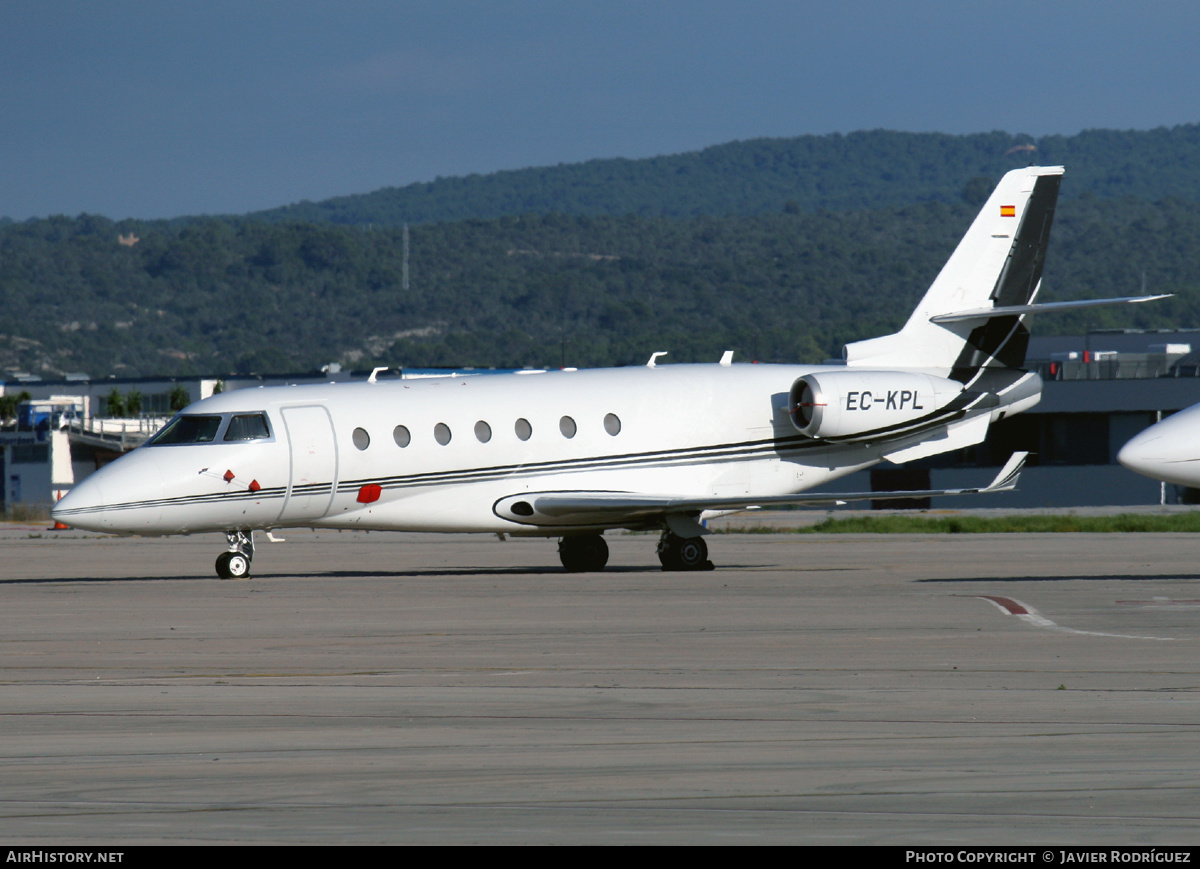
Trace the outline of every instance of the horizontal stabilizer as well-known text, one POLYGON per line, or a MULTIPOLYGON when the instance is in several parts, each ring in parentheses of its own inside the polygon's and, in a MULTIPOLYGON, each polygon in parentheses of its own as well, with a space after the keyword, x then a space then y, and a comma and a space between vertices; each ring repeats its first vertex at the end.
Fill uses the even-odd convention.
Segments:
POLYGON ((543 527, 573 527, 599 525, 650 523, 673 514, 695 514, 705 511, 738 511, 780 506, 810 506, 846 503, 852 501, 909 499, 1000 492, 1014 489, 1028 453, 1018 452, 1013 455, 990 485, 980 488, 901 491, 796 494, 758 498, 744 497, 699 498, 647 495, 616 492, 552 492, 520 494, 501 499, 492 507, 497 516, 522 524, 543 527))
POLYGON ((1133 304, 1169 298, 1175 294, 1160 294, 1147 296, 1114 298, 1001 306, 941 314, 930 317, 930 322, 941 324, 974 320, 984 320, 996 317, 1042 313, 1050 313, 1067 310, 1119 304, 1133 304))

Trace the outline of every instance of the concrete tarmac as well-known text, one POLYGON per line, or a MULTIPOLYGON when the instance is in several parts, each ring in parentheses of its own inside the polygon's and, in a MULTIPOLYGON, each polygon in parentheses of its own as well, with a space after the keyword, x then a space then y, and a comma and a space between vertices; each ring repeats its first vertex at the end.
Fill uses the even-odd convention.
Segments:
POLYGON ((709 538, 712 573, 662 573, 651 535, 610 534, 611 567, 601 574, 565 575, 558 566, 554 541, 484 537, 289 531, 283 544, 260 543, 251 581, 219 581, 212 572, 224 538, 121 539, 11 525, 0 528, 0 840, 12 845, 523 843, 607 844, 1176 845, 1200 841, 1200 540, 1191 534, 895 535, 718 534, 709 538))

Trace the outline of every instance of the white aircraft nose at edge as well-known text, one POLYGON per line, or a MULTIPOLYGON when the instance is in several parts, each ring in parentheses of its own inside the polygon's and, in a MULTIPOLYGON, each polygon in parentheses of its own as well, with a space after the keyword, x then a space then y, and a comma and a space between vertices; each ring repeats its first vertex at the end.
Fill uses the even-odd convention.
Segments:
POLYGON ((248 577, 254 552, 253 531, 290 527, 493 533, 560 537, 560 559, 569 571, 600 570, 607 562, 606 528, 662 529, 657 551, 664 570, 710 569, 702 521, 714 515, 766 506, 996 491, 1013 488, 1023 455, 1015 455, 993 483, 981 489, 886 493, 799 493, 884 460, 904 462, 981 443, 991 423, 1039 402, 1041 378, 1022 369, 1028 332, 1021 320, 1034 312, 1159 298, 1147 297, 1035 304, 1063 168, 1030 167, 1006 173, 904 327, 897 333, 846 345, 844 365, 732 365, 729 352, 715 364, 658 365, 656 352, 644 367, 401 380, 247 389, 214 396, 187 407, 150 442, 103 468, 70 491, 53 509, 54 519, 74 527, 121 534, 162 535, 224 530, 230 544, 216 564, 220 577, 248 577))
POLYGON ((1200 486, 1200 405, 1195 405, 1170 416, 1142 431, 1123 446, 1117 456, 1119 462, 1128 469, 1140 474, 1166 482, 1195 488, 1200 486))

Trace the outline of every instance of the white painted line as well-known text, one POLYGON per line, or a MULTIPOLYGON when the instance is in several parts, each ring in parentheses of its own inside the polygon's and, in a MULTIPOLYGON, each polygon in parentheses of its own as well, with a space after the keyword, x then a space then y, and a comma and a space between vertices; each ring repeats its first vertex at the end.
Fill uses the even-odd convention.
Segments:
POLYGON ((974 597, 988 601, 1002 611, 1005 615, 1014 616, 1034 627, 1081 635, 1099 636, 1132 639, 1171 641, 1175 638, 1123 634, 1078 630, 1061 626, 1037 612, 1033 607, 1011 598, 987 595, 971 595, 974 597))

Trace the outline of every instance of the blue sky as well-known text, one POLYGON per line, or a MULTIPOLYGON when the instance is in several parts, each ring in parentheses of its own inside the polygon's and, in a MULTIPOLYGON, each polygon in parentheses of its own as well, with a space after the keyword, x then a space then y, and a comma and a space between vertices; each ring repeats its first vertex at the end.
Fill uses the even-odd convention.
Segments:
POLYGON ((1044 135, 1092 128, 1145 129, 1200 121, 1200 4, 1184 2, 875 0, 816 2, 684 0, 394 0, 390 2, 251 0, 174 3, 142 0, 5 0, 0 6, 0 215, 16 218, 88 212, 115 218, 241 212, 457 175, 619 156, 635 158, 686 151, 739 139, 878 129, 959 133, 999 130, 1044 135))

